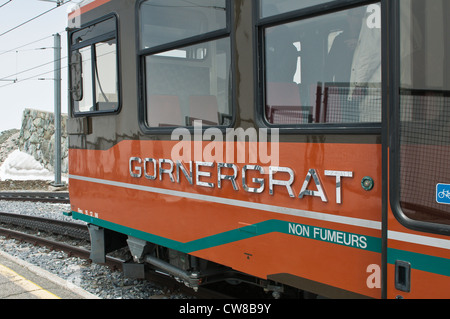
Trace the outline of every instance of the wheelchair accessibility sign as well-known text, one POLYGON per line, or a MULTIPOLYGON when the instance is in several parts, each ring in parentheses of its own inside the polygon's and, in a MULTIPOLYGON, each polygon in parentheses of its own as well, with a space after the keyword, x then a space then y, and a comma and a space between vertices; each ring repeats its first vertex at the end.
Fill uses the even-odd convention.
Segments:
POLYGON ((437 184, 436 189, 436 199, 437 203, 441 204, 445 204, 450 205, 450 184, 437 184))

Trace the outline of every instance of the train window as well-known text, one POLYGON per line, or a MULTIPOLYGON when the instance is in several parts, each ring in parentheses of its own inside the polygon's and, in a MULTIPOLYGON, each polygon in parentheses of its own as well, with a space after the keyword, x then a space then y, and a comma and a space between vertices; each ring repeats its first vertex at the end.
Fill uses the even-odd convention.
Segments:
POLYGON ((230 98, 232 94, 230 85, 231 81, 231 45, 228 28, 227 7, 228 1, 220 0, 195 0, 186 2, 182 0, 148 0, 142 2, 140 7, 141 53, 143 68, 142 80, 145 84, 145 100, 143 120, 148 128, 158 128, 187 126, 193 126, 196 120, 202 121, 203 126, 227 126, 231 124, 232 112, 230 98))
POLYGON ((189 1, 175 0, 147 0, 142 3, 140 7, 141 23, 141 48, 144 49, 182 40, 226 28, 227 24, 226 13, 226 0, 193 0, 189 1))
POLYGON ((400 0, 400 62, 399 113, 395 128, 397 136, 398 150, 396 168, 398 173, 397 184, 394 189, 399 189, 398 197, 402 211, 410 220, 450 225, 450 169, 448 162, 450 155, 450 77, 448 73, 450 65, 448 58, 450 54, 450 24, 447 17, 450 7, 450 3, 445 0, 426 1, 422 0, 400 0))
POLYGON ((266 123, 273 125, 286 125, 290 126, 310 123, 339 124, 381 123, 381 11, 379 3, 350 9, 269 27, 263 29, 264 43, 264 64, 262 68, 265 72, 264 99, 264 112, 266 123))
POLYGON ((115 18, 109 18, 109 19, 93 24, 81 29, 74 32, 71 37, 71 45, 78 45, 95 41, 96 38, 100 37, 104 37, 105 35, 109 35, 113 37, 115 36, 116 24, 115 18))
POLYGON ((104 41, 95 44, 95 58, 96 63, 94 71, 95 73, 95 91, 97 92, 96 99, 98 110, 113 110, 117 108, 118 102, 118 86, 117 71, 116 67, 117 63, 117 59, 116 54, 117 50, 115 40, 111 41, 104 41))
POLYGON ((82 88, 79 94, 78 92, 74 99, 77 103, 76 104, 76 111, 80 112, 84 112, 92 110, 94 105, 93 101, 92 76, 92 67, 91 63, 92 51, 90 45, 77 51, 79 53, 80 59, 77 63, 73 63, 72 66, 77 67, 81 70, 81 73, 78 73, 79 78, 73 80, 75 81, 79 81, 83 84, 77 86, 82 88))
POLYGON ((261 18, 267 17, 296 10, 303 9, 312 6, 322 4, 333 0, 301 0, 303 1, 295 0, 260 0, 260 9, 261 7, 260 14, 261 18))
POLYGON ((76 31, 71 34, 71 59, 70 63, 71 83, 71 93, 73 104, 73 109, 75 114, 86 113, 90 114, 117 111, 119 104, 119 95, 117 57, 116 24, 115 17, 113 17, 88 26, 76 31))

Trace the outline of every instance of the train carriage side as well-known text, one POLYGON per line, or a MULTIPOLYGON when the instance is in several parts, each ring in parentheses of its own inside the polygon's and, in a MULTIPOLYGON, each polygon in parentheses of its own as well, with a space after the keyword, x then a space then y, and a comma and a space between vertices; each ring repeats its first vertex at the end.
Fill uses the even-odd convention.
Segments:
POLYGON ((450 10, 449 2, 443 1, 431 3, 424 1, 401 1, 391 4, 392 15, 401 17, 393 36, 397 39, 394 47, 398 54, 391 57, 395 67, 391 80, 395 89, 390 99, 395 107, 391 112, 389 155, 389 204, 388 208, 386 257, 387 271, 387 298, 448 298, 449 276, 449 212, 448 199, 445 195, 449 187, 448 153, 449 149, 449 91, 450 87, 449 74, 449 63, 446 57, 450 51, 450 42, 446 35, 450 29, 446 16, 450 10))
POLYGON ((422 0, 378 1, 321 1, 167 0, 96 0, 87 2, 68 18, 77 23, 69 33, 71 116, 68 122, 70 167, 70 194, 73 217, 89 222, 93 261, 102 262, 108 252, 128 244, 136 267, 148 264, 181 279, 194 288, 218 280, 233 282, 247 281, 273 291, 275 297, 290 287, 328 297, 425 297, 434 284, 436 297, 447 297, 448 275, 445 270, 449 259, 446 215, 447 169, 436 157, 444 158, 447 151, 445 134, 448 78, 443 59, 450 46, 442 35, 449 28, 443 14, 449 6, 442 0, 429 4, 422 0), (433 31, 434 37, 421 47, 417 30, 433 31), (409 193, 418 182, 424 193, 409 193), (420 168, 434 168, 433 178, 420 168), (420 129, 424 129, 428 138, 420 139, 420 129))

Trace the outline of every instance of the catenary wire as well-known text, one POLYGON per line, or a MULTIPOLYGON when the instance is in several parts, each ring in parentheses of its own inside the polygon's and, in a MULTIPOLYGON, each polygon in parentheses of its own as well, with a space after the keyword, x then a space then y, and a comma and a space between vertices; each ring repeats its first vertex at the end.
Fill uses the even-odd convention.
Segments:
POLYGON ((49 38, 53 36, 48 36, 43 38, 42 38, 22 45, 15 48, 11 49, 1 52, 0 51, 0 55, 2 55, 8 53, 17 51, 19 49, 30 45, 44 40, 49 38))
POLYGON ((14 0, 8 0, 8 1, 0 5, 0 9, 1 8, 12 2, 14 0))
MULTIPOLYGON (((8 79, 9 78, 14 77, 21 74, 34 70, 47 65, 52 64, 56 61, 54 60, 52 60, 52 61, 41 64, 19 72, 17 72, 13 74, 6 76, 0 78, 0 80, 8 79)), ((62 60, 67 58, 67 56, 65 56, 58 60, 62 61, 62 60)))
MULTIPOLYGON (((28 43, 23 44, 17 47, 0 52, 0 56, 6 54, 6 53, 15 52, 22 48, 30 45, 53 37, 53 35, 50 35, 36 40, 34 40, 28 43)), ((62 30, 56 33, 62 34, 60 33, 66 32, 66 30, 62 30)), ((35 48, 36 50, 40 48, 35 48)), ((21 49, 20 51, 22 51, 21 49)))
POLYGON ((28 23, 50 12, 56 9, 61 7, 61 6, 66 4, 72 1, 73 0, 69 0, 58 6, 57 6, 39 14, 36 16, 23 22, 12 28, 0 34, 0 37, 11 32, 28 23))
MULTIPOLYGON (((51 73, 55 72, 53 71, 55 70, 50 70, 52 71, 49 71, 35 75, 31 76, 30 77, 18 80, 12 83, 10 83, 0 86, 0 89, 5 87, 13 85, 18 83, 21 82, 34 79, 39 80, 35 78, 51 73)), ((65 69, 69 66, 64 66, 60 68, 62 69, 60 70, 65 69)))

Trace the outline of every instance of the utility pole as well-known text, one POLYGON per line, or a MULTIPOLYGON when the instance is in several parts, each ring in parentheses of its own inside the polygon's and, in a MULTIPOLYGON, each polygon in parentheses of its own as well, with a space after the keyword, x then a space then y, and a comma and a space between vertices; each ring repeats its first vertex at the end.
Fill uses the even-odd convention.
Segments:
POLYGON ((54 115, 55 137, 55 151, 54 166, 55 180, 53 186, 58 187, 63 186, 61 179, 61 80, 62 82, 61 73, 61 40, 60 36, 57 32, 54 36, 54 115))

